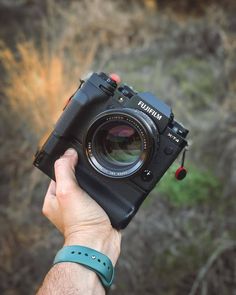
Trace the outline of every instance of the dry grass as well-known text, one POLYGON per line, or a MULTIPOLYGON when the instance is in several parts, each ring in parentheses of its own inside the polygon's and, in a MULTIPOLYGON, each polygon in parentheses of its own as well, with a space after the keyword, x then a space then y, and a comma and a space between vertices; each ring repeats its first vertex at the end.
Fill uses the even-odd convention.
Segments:
POLYGON ((60 102, 65 91, 64 83, 63 70, 64 67, 60 59, 56 56, 49 59, 47 55, 41 56, 32 43, 23 43, 17 45, 18 58, 9 48, 4 46, 1 48, 0 57, 3 61, 3 65, 7 73, 6 86, 3 88, 4 94, 8 99, 10 107, 15 114, 23 115, 25 120, 30 120, 35 131, 40 130, 56 115, 58 108, 58 101, 60 102), (53 117, 49 118, 49 113, 53 117))
MULTIPOLYGON (((34 132, 38 132, 39 134, 49 128, 56 119, 62 106, 62 102, 69 96, 75 86, 70 80, 72 72, 67 73, 65 69, 66 67, 66 61, 58 54, 51 56, 45 51, 38 50, 32 42, 25 42, 17 45, 17 54, 4 45, 1 46, 0 53, 0 57, 4 69, 6 73, 6 77, 4 85, 2 88, 3 93, 12 112, 21 122, 30 126, 34 132)), ((90 64, 88 61, 86 65, 88 68, 90 64)), ((84 64, 83 71, 86 68, 84 64)), ((87 55, 91 55, 90 51, 87 55)))
POLYGON ((123 51, 129 47, 130 43, 140 41, 139 37, 145 39, 144 25, 146 18, 141 6, 132 4, 125 11, 121 1, 116 3, 106 0, 102 4, 100 0, 71 2, 65 10, 63 5, 58 5, 55 0, 46 1, 46 9, 47 13, 43 19, 40 40, 24 41, 16 44, 14 51, 4 44, 0 42, 0 64, 3 68, 5 78, 1 86, 1 90, 6 102, 5 110, 0 110, 6 113, 12 112, 18 124, 22 124, 21 131, 32 132, 40 136, 52 126, 61 111, 64 102, 75 90, 78 85, 79 78, 89 71, 95 57, 99 56, 100 62, 99 69, 110 58, 112 50, 123 51), (131 24, 135 28, 134 32, 129 29, 131 24), (138 28, 138 34, 135 33, 138 28))

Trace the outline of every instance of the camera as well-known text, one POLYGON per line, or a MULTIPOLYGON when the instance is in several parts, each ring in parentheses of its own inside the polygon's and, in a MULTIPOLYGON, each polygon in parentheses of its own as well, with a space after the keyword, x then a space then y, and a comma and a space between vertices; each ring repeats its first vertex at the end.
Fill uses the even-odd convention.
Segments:
POLYGON ((181 124, 174 120, 174 116, 170 107, 151 93, 147 92, 138 92, 124 83, 119 83, 113 78, 104 73, 93 73, 86 81, 82 81, 78 89, 70 98, 52 132, 44 144, 35 155, 34 165, 55 181, 54 168, 54 163, 70 146, 77 150, 79 157, 79 163, 75 169, 76 177, 80 186, 106 211, 113 226, 118 229, 124 229, 134 216, 146 197, 187 144, 186 138, 188 131, 181 124))

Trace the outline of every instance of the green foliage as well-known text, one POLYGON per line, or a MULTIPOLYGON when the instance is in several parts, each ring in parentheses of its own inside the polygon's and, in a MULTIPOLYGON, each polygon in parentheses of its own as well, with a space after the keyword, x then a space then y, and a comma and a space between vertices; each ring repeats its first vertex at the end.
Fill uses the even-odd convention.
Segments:
POLYGON ((214 76, 213 70, 211 66, 208 61, 200 58, 190 57, 184 57, 176 60, 171 66, 168 72, 179 84, 180 89, 185 97, 191 100, 192 108, 194 109, 198 109, 209 105, 216 95, 218 90, 214 76))
POLYGON ((158 191, 162 193, 167 196, 170 201, 174 204, 179 206, 184 205, 190 205, 209 200, 217 196, 221 187, 221 185, 219 181, 210 171, 202 170, 193 165, 188 167, 188 174, 185 179, 181 181, 177 181, 174 176, 175 171, 178 167, 177 165, 173 165, 167 172, 157 187, 158 191))

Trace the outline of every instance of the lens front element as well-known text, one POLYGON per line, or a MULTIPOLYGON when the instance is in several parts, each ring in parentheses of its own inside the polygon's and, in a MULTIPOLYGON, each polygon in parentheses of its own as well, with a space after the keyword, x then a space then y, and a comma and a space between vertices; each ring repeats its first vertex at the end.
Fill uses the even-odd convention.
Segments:
POLYGON ((130 125, 124 123, 118 122, 111 122, 108 124, 106 124, 99 129, 96 136, 98 141, 97 144, 95 139, 96 148, 99 150, 100 149, 101 156, 106 160, 115 165, 121 166, 130 165, 134 163, 140 158, 142 151, 142 140, 138 132, 135 128, 130 125))
POLYGON ((134 174, 140 169, 151 155, 154 147, 154 139, 153 129, 151 129, 152 122, 150 120, 146 115, 139 111, 130 109, 118 110, 113 109, 100 114, 89 127, 84 143, 85 151, 88 160, 95 170, 104 175, 113 178, 123 178, 134 174))

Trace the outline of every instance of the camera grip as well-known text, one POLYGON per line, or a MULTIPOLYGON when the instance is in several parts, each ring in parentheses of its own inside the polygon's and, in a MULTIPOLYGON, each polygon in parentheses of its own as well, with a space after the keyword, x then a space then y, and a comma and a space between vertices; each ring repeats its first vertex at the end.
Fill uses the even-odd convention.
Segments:
POLYGON ((110 220, 113 227, 117 229, 122 229, 126 227, 129 223, 137 211, 147 194, 134 184, 127 182, 125 186, 121 186, 117 180, 118 179, 110 179, 106 177, 96 174, 95 176, 94 172, 90 171, 90 167, 81 159, 79 164, 76 168, 76 177, 79 184, 105 211, 109 217, 110 220))

